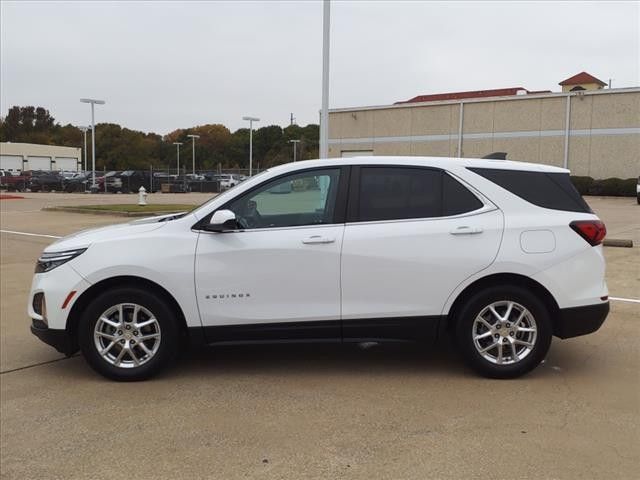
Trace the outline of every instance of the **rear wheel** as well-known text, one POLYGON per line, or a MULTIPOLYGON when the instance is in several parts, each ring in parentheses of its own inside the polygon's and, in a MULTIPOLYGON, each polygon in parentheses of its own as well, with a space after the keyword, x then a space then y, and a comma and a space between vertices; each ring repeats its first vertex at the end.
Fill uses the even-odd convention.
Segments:
POLYGON ((81 351, 93 369, 106 377, 121 381, 133 381, 146 379, 156 374, 175 356, 178 344, 179 332, 176 320, 169 307, 164 300, 149 292, 135 289, 114 289, 106 292, 95 299, 86 310, 78 331, 81 351))
POLYGON ((512 286, 496 286, 480 292, 473 296, 460 310, 456 327, 456 340, 461 353, 467 364, 482 375, 492 378, 514 378, 531 371, 543 360, 550 346, 552 334, 552 329, 549 314, 545 306, 535 295, 524 289, 512 286))

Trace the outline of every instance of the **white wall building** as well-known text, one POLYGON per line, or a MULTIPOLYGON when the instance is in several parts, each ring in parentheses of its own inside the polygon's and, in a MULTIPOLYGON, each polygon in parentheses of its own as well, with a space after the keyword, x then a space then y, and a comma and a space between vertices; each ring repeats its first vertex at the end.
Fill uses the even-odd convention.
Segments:
POLYGON ((77 171, 82 169, 81 164, 81 148, 47 145, 20 143, 4 142, 0 144, 0 169, 12 172, 18 172, 30 170, 77 171))

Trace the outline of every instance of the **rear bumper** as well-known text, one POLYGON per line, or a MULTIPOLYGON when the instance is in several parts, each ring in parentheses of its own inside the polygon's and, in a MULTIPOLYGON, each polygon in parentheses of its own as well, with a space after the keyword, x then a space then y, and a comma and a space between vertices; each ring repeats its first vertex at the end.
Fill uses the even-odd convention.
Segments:
POLYGON ((75 346, 71 336, 66 330, 52 329, 48 328, 44 322, 37 320, 32 320, 31 332, 42 341, 47 344, 54 347, 58 351, 70 357, 77 349, 75 346))
POLYGON ((554 325, 554 335, 563 339, 584 335, 597 331, 601 327, 609 312, 609 302, 599 303, 599 304, 561 309, 554 325))

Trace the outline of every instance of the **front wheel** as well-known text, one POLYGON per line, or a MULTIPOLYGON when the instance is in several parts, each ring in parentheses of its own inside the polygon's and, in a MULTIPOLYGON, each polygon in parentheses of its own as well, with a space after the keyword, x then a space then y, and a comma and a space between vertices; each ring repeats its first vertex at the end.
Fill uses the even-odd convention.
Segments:
POLYGON ((94 370, 108 378, 120 381, 134 381, 147 379, 160 371, 176 355, 179 333, 175 317, 164 300, 146 291, 126 288, 107 291, 90 303, 83 316, 78 333, 80 348, 87 361, 94 370))
POLYGON ((551 321, 546 307, 535 295, 522 288, 510 286, 499 286, 487 289, 474 295, 460 310, 456 327, 456 340, 460 351, 467 364, 481 375, 492 378, 515 378, 531 371, 543 360, 550 346, 552 334, 551 321))

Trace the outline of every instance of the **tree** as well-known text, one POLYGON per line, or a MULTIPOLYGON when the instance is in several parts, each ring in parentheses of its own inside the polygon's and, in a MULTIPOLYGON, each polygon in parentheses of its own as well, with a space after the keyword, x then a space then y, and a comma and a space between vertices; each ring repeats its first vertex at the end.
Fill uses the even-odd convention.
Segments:
MULTIPOLYGON (((196 141, 196 170, 216 170, 219 164, 224 168, 248 168, 249 146, 249 129, 241 128, 232 133, 222 124, 208 124, 174 130, 165 136, 128 129, 112 123, 103 123, 96 126, 96 165, 98 169, 116 170, 153 168, 157 170, 176 169, 176 149, 172 142, 182 142, 181 163, 189 172, 191 164, 191 140, 187 135, 192 134, 201 136, 196 141)), ((9 109, 5 118, 0 120, 0 141, 34 143, 78 147, 83 147, 83 133, 72 124, 60 125, 45 107, 14 106, 9 109)), ((253 149, 254 168, 263 168, 291 161, 292 155, 290 139, 300 139, 298 158, 304 159, 317 157, 318 145, 318 125, 310 125, 303 127, 292 125, 283 129, 275 124, 254 130, 253 149)))

